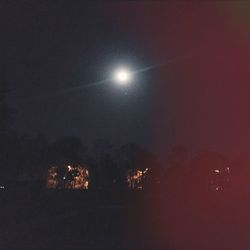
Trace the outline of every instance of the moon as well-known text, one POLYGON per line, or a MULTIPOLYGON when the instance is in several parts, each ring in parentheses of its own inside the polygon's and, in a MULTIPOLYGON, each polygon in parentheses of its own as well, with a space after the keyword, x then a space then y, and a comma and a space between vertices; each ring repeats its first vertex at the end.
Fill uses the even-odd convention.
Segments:
POLYGON ((125 68, 119 68, 115 70, 113 74, 113 80, 118 84, 123 86, 127 85, 131 82, 132 78, 132 73, 129 69, 125 68))

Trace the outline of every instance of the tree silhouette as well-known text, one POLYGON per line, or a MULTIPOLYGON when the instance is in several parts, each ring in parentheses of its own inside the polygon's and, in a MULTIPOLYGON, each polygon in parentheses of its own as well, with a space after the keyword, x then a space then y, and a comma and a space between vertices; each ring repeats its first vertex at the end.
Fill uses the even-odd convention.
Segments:
POLYGON ((11 129, 11 120, 13 113, 6 100, 7 96, 9 93, 9 85, 7 79, 7 70, 6 66, 2 65, 0 67, 0 160, 1 164, 0 173, 1 179, 7 179, 11 178, 11 174, 13 173, 13 170, 16 165, 16 154, 18 150, 17 147, 17 138, 15 134, 11 129))
POLYGON ((53 163, 58 165, 62 164, 63 165, 72 163, 75 164, 80 163, 83 159, 87 150, 84 146, 80 138, 73 136, 64 136, 66 137, 61 137, 54 142, 50 147, 50 161, 53 163))

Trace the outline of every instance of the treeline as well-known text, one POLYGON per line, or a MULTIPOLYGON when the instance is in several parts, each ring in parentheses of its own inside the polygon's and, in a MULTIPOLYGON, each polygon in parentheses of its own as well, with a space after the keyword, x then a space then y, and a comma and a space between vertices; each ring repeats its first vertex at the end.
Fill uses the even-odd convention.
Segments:
MULTIPOLYGON (((135 143, 129 143, 119 146, 113 145, 106 141, 102 140, 96 141, 92 147, 86 147, 81 139, 73 136, 67 136, 59 138, 53 142, 48 142, 45 136, 40 135, 31 138, 27 137, 20 137, 12 135, 9 140, 5 149, 5 154, 1 154, 1 165, 0 174, 2 183, 11 181, 22 182, 40 182, 45 188, 49 169, 53 166, 57 166, 59 170, 63 170, 68 166, 75 166, 80 165, 87 166, 90 173, 90 188, 123 188, 127 186, 127 177, 129 172, 136 174, 136 170, 144 171, 148 170, 143 185, 143 189, 162 190, 172 190, 181 192, 184 190, 197 193, 207 191, 214 191, 223 192, 231 189, 235 189, 249 190, 250 176, 250 157, 247 155, 239 157, 233 160, 229 160, 219 152, 203 151, 192 155, 187 148, 181 145, 176 146, 166 154, 165 158, 160 162, 156 155, 135 143)), ((4 149, 4 144, 0 144, 4 149)))
POLYGON ((120 187, 125 186, 127 170, 143 169, 147 168, 154 171, 161 168, 160 164, 156 156, 142 147, 134 143, 129 143, 119 146, 113 145, 103 140, 96 141, 92 147, 87 148, 79 137, 69 136, 62 137, 52 142, 48 142, 45 136, 40 135, 32 138, 24 137, 16 137, 17 141, 10 148, 10 152, 5 158, 6 168, 1 168, 1 181, 38 182, 46 182, 49 170, 52 166, 56 166, 60 173, 64 171, 65 167, 81 165, 87 166, 90 173, 91 188, 109 188, 115 186, 120 187))

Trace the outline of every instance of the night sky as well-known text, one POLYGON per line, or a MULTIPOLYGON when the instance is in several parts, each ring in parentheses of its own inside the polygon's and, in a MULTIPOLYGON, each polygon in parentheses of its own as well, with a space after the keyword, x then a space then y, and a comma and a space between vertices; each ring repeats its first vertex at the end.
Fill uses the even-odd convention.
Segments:
POLYGON ((1 63, 7 64, 11 91, 9 102, 16 110, 15 128, 26 134, 44 134, 52 139, 65 135, 75 135, 81 137, 87 144, 92 143, 97 139, 104 139, 117 144, 133 141, 142 144, 163 155, 175 144, 183 144, 192 149, 214 149, 228 152, 248 149, 250 145, 249 90, 250 73, 249 62, 250 57, 248 3, 221 3, 217 2, 189 3, 112 2, 87 4, 82 2, 58 1, 4 1, 1 5, 1 30, 3 35, 1 39, 1 63), (135 69, 141 69, 149 66, 162 65, 136 75, 136 79, 129 87, 121 88, 110 83, 85 88, 83 86, 106 78, 113 67, 124 63, 135 69))
POLYGON ((122 88, 110 83, 74 90, 75 87, 80 87, 107 78, 111 70, 120 64, 128 65, 135 69, 140 69, 152 64, 146 53, 139 42, 124 29, 121 23, 114 21, 112 11, 108 5, 102 4, 91 4, 81 3, 73 4, 68 1, 44 1, 39 3, 35 1, 7 1, 1 8, 1 21, 5 35, 1 40, 2 54, 1 61, 8 66, 8 76, 11 84, 10 103, 16 109, 15 128, 26 134, 43 134, 53 139, 63 135, 73 135, 81 137, 86 144, 91 144, 97 139, 104 139, 110 142, 119 144, 133 141, 145 145, 150 145, 150 119, 152 100, 151 87, 149 83, 150 75, 146 72, 138 76, 133 86, 122 88))

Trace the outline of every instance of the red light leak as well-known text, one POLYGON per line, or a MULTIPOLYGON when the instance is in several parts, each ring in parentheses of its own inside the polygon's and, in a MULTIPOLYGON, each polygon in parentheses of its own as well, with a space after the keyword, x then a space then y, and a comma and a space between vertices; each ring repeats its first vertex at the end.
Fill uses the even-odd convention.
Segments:
MULTIPOLYGON (((110 4, 129 31, 141 43, 156 62, 181 56, 191 55, 184 60, 178 60, 164 68, 160 68, 154 84, 155 88, 155 108, 153 116, 153 138, 155 146, 163 152, 167 151, 166 147, 180 142, 188 145, 194 149, 205 148, 221 149, 226 152, 232 152, 249 151, 250 133, 249 135, 250 119, 248 114, 249 104, 249 81, 250 77, 249 64, 250 47, 249 38, 249 27, 246 23, 249 19, 239 11, 249 7, 241 3, 236 4, 204 3, 128 3, 121 4, 110 4)), ((220 250, 239 249, 248 249, 250 245, 250 239, 248 230, 250 209, 247 193, 249 189, 244 176, 236 171, 234 175, 234 186, 245 187, 237 191, 237 188, 227 193, 206 191, 189 182, 189 189, 173 187, 163 187, 158 196, 149 197, 142 202, 142 210, 133 219, 135 228, 141 222, 141 227, 149 232, 143 240, 148 249, 150 244, 161 249, 183 249, 187 250, 206 249, 220 250)))

